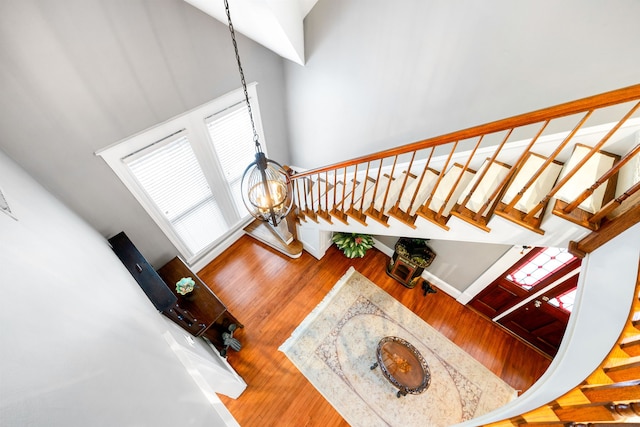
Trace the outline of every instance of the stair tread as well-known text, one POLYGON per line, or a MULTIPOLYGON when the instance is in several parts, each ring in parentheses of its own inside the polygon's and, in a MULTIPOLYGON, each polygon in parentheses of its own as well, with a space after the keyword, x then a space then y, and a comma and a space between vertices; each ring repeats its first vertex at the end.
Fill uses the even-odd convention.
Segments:
POLYGON ((374 208, 381 211, 385 212, 395 205, 403 185, 407 188, 415 179, 414 177, 410 176, 407 177, 406 172, 404 172, 393 180, 389 186, 389 190, 387 195, 386 193, 386 204, 382 205, 385 198, 386 187, 384 192, 380 192, 376 198, 374 204, 374 208))
POLYGON ((621 346, 622 347, 634 345, 640 345, 640 334, 637 335, 629 336, 621 340, 620 344, 621 346))
POLYGON ((368 184, 366 190, 365 194, 360 196, 356 193, 356 198, 355 202, 358 206, 362 206, 364 210, 368 209, 374 201, 374 190, 376 194, 381 194, 385 191, 390 179, 388 176, 381 176, 378 182, 376 183, 375 179, 371 179, 375 182, 368 184))
POLYGON ((640 366, 640 356, 633 356, 635 357, 623 358, 616 358, 610 359, 607 363, 603 368, 605 372, 613 370, 624 369, 630 367, 640 366))
MULTIPOLYGON (((526 214, 534 208, 549 192, 553 187, 563 167, 562 163, 554 161, 547 166, 534 181, 515 204, 513 208, 526 214)), ((516 173, 509 184, 501 200, 506 205, 510 204, 531 178, 543 165, 547 158, 529 151, 525 160, 516 173)))
MULTIPOLYGON (((568 203, 572 202, 576 198, 586 189, 585 182, 589 185, 594 183, 608 170, 612 167, 615 161, 621 157, 604 151, 599 151, 592 156, 559 190, 555 195, 556 199, 568 203)), ((593 193, 577 207, 592 214, 598 211, 606 201, 604 199, 607 189, 606 183, 596 189, 593 193)), ((561 180, 571 172, 575 167, 587 154, 593 148, 583 144, 576 144, 569 160, 565 164, 559 178, 561 180)))
POLYGON ((399 209, 411 215, 415 215, 417 210, 427 199, 430 193, 433 188, 438 177, 438 172, 431 169, 427 169, 421 182, 418 178, 411 182, 404 192, 400 200, 399 209), (416 196, 410 210, 408 210, 414 195, 416 196))
POLYGON ((467 202, 464 207, 474 212, 478 212, 492 195, 496 189, 503 181, 509 172, 510 166, 496 161, 489 163, 488 159, 483 164, 463 190, 456 202, 462 204, 467 195, 475 188, 475 190, 467 202))
POLYGON ((615 419, 614 414, 603 404, 585 404, 581 405, 577 405, 564 408, 553 408, 554 412, 561 421, 583 422, 590 421, 614 421, 615 419))
POLYGON ((437 213, 442 207, 442 216, 448 217, 451 210, 466 187, 473 178, 474 172, 470 170, 466 170, 463 172, 463 166, 459 164, 454 164, 445 174, 437 186, 429 203, 428 208, 437 213), (462 178, 459 182, 448 201, 447 200, 451 191, 451 190, 456 183, 460 174, 463 174, 462 178))
POLYGON ((611 384, 601 385, 589 385, 581 387, 581 392, 592 402, 602 402, 619 401, 637 399, 640 394, 640 379, 611 384))

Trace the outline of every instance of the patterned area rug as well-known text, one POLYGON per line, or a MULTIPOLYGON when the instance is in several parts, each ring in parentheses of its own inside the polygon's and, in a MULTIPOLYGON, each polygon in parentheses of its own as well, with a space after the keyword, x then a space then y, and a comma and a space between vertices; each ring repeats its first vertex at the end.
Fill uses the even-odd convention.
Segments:
POLYGON ((449 426, 468 420, 502 406, 516 397, 515 390, 409 310, 351 267, 324 299, 307 317, 280 348, 303 374, 352 426, 449 426), (378 343, 384 336, 397 336, 411 343, 422 355, 428 364, 431 375, 431 383, 427 390, 418 395, 396 396, 397 389, 384 377, 380 368, 372 369, 378 343))

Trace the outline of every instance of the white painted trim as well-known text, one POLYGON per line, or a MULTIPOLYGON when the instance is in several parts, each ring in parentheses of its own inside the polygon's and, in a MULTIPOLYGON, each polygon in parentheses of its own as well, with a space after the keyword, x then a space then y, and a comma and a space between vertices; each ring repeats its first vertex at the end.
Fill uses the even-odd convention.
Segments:
MULTIPOLYGON (((236 233, 246 225, 249 215, 243 218, 237 218, 235 205, 228 190, 219 190, 215 196, 216 201, 227 221, 237 221, 225 234, 212 243, 210 247, 203 250, 199 253, 193 254, 175 231, 173 227, 140 185, 124 162, 124 158, 181 130, 186 130, 189 135, 189 142, 200 164, 211 189, 218 188, 227 188, 226 181, 219 170, 218 161, 206 127, 207 118, 244 102, 244 93, 241 88, 227 93, 209 102, 109 146, 96 152, 95 155, 102 157, 138 201, 175 247, 183 259, 190 265, 203 265, 201 259, 211 260, 241 236, 236 233)), ((257 99, 256 82, 247 85, 247 90, 252 102, 252 112, 259 139, 264 142, 264 138, 257 99)), ((267 154, 266 145, 262 149, 267 154)))
POLYGON ((208 264, 228 248, 245 234, 243 228, 255 219, 251 218, 246 224, 244 224, 229 235, 223 240, 217 244, 196 261, 191 264, 187 263, 192 270, 196 272, 201 270, 208 264))
POLYGON ((492 319, 495 322, 509 314, 515 311, 521 307, 536 299, 556 286, 562 283, 572 277, 576 275, 581 271, 581 267, 578 267, 565 275, 561 278, 557 280, 535 293, 529 296, 525 299, 520 302, 492 319))
POLYGON ((374 238, 373 240, 374 242, 374 247, 386 255, 390 257, 392 257, 394 253, 394 249, 390 248, 378 240, 374 238))
POLYGON ((426 270, 424 270, 421 276, 439 289, 443 291, 452 297, 456 299, 461 295, 461 291, 426 270))
POLYGON ((333 232, 329 231, 323 230, 317 228, 301 227, 298 223, 296 226, 298 240, 303 244, 303 249, 319 260, 326 254, 326 252, 332 243, 331 237, 333 232))
POLYGON ((480 276, 458 296, 457 301, 464 305, 468 303, 478 294, 509 268, 512 266, 529 252, 532 248, 523 249, 523 246, 516 245, 512 247, 499 259, 480 276))

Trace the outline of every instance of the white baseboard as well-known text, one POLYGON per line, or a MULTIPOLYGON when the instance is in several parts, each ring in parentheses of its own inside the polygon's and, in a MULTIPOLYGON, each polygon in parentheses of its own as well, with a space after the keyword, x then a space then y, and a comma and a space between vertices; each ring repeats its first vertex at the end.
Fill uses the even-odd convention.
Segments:
POLYGON ((457 299, 461 292, 461 291, 452 286, 426 270, 421 274, 422 278, 426 280, 440 290, 446 293, 452 297, 457 299))

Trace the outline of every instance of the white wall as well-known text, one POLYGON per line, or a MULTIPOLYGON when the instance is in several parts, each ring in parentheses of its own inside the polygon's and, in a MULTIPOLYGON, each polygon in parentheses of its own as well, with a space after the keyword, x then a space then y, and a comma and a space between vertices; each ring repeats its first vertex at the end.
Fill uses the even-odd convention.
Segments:
POLYGON ((0 312, 0 425, 9 427, 36 426, 221 426, 226 424, 182 365, 162 335, 168 330, 166 323, 102 237, 45 190, 0 151, 0 185, 18 221, 0 212, 0 287, 3 303, 0 312))
POLYGON ((637 18, 640 14, 640 2, 633 0, 567 0, 560 2, 549 0, 522 2, 507 0, 472 1, 418 0, 319 0, 305 19, 305 49, 307 60, 305 67, 290 63, 285 64, 288 104, 291 152, 293 164, 310 169, 473 126, 638 83, 640 64, 640 28, 637 18))

